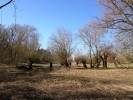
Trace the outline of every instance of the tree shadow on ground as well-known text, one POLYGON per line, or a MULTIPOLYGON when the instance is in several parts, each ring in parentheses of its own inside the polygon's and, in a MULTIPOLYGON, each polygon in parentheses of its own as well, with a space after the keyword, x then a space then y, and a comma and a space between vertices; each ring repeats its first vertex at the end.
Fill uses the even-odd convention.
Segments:
MULTIPOLYGON (((65 86, 64 84, 64 87, 61 87, 53 89, 52 94, 56 94, 59 95, 56 93, 60 93, 62 92, 63 94, 63 91, 65 95, 59 99, 64 99, 69 100, 67 99, 65 98, 74 99, 79 99, 96 100, 94 99, 99 100, 99 99, 102 100, 115 100, 113 99, 118 100, 133 100, 133 95, 132 97, 133 91, 124 90, 122 89, 119 91, 116 90, 113 92, 109 90, 95 88, 96 85, 99 84, 103 86, 104 88, 105 84, 107 86, 111 85, 110 86, 114 84, 117 85, 121 85, 122 80, 112 80, 114 79, 106 80, 107 79, 103 80, 98 80, 97 79, 98 83, 94 80, 90 78, 91 79, 89 79, 85 77, 79 77, 73 76, 69 75, 71 76, 52 76, 51 79, 55 79, 56 78, 59 82, 63 80, 64 82, 66 81, 73 82, 71 81, 79 82, 83 85, 79 88, 80 90, 78 90, 77 91, 78 87, 76 88, 76 83, 72 85, 74 86, 72 87, 73 86, 68 87, 64 88, 65 86), (88 89, 86 88, 90 88, 90 90, 84 90, 82 91, 81 89, 88 89), (75 88, 72 88, 74 87, 75 87, 75 88), (76 90, 74 90, 72 89, 74 89, 76 90)), ((129 83, 131 82, 124 81, 124 84, 130 85, 129 83)))
POLYGON ((12 82, 20 80, 24 80, 28 81, 28 80, 32 82, 35 82, 36 80, 36 82, 45 78, 45 75, 47 77, 49 73, 50 72, 51 72, 49 69, 49 67, 35 66, 34 65, 33 70, 28 70, 22 69, 22 70, 14 68, 10 68, 2 70, 0 70, 0 82, 12 82))
POLYGON ((133 94, 129 93, 125 93, 127 94, 131 94, 127 96, 128 95, 120 94, 116 95, 112 94, 108 94, 103 91, 101 91, 97 90, 97 91, 81 92, 70 95, 68 95, 65 97, 64 98, 79 99, 94 100, 133 100, 133 97, 131 95, 133 94))
MULTIPOLYGON (((106 79, 103 80, 97 79, 94 80, 93 78, 83 77, 71 75, 61 75, 49 74, 49 72, 50 72, 48 67, 44 68, 40 66, 35 66, 32 71, 23 71, 25 72, 21 71, 17 73, 13 73, 9 71, 1 72, 0 77, 0 82, 3 82, 8 84, 0 88, 0 100, 25 100, 23 99, 30 100, 50 100, 55 99, 70 100, 75 99, 100 100, 122 100, 120 99, 128 100, 132 100, 133 98, 132 93, 133 95, 133 92, 131 91, 123 90, 123 92, 113 93, 112 94, 109 90, 108 92, 104 90, 98 89, 93 89, 97 84, 98 83, 94 81, 96 80, 102 85, 108 85, 117 84, 117 85, 121 84, 122 81, 120 80, 106 79), (37 82, 41 82, 42 80, 46 80, 49 84, 53 84, 53 86, 55 81, 57 82, 55 83, 61 82, 66 85, 58 86, 51 89, 53 90, 45 90, 45 87, 43 91, 28 85, 24 84, 18 84, 15 82, 15 84, 14 85, 10 85, 10 81, 12 84, 12 82, 17 81, 24 81, 25 84, 27 82, 31 84, 37 82), (81 82, 81 86, 80 87, 76 86, 76 82, 81 82), (66 81, 69 81, 70 87, 68 84, 68 87, 66 81), (73 83, 70 83, 74 81, 75 81, 74 85, 73 83), (87 88, 91 89, 90 90, 86 90, 87 88), (58 95, 62 95, 61 97, 58 95), (81 90, 84 89, 86 89, 85 90, 81 90)), ((124 84, 128 84, 131 82, 124 81, 124 84)))
POLYGON ((33 87, 25 86, 11 86, 13 85, 9 86, 11 85, 7 86, 2 88, 0 88, 0 100, 53 100, 50 96, 46 95, 46 93, 42 91, 34 89, 33 87))

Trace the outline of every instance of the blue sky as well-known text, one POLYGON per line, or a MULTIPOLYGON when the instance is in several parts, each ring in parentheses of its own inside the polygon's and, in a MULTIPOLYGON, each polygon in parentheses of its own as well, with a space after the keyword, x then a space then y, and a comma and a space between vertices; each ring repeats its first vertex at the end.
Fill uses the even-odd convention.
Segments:
MULTIPOLYGON (((17 24, 27 24, 32 25, 36 27, 40 33, 40 41, 42 49, 47 47, 47 42, 52 33, 53 33, 57 30, 56 29, 61 27, 65 28, 69 30, 74 34, 76 34, 79 29, 83 27, 86 23, 93 19, 90 15, 94 16, 98 16, 102 14, 102 10, 100 6, 98 5, 97 0, 16 0, 15 3, 17 7, 17 24)), ((10 25, 14 23, 14 8, 12 4, 7 6, 0 11, 0 22, 5 25, 10 25)), ((4 1, 5 2, 9 0, 1 0, 0 3, 1 5, 4 1)))

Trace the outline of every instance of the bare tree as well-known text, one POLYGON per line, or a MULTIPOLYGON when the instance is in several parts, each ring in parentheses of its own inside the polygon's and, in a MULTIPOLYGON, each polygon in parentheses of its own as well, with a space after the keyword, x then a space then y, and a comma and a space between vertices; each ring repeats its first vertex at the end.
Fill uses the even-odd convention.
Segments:
POLYGON ((108 56, 109 58, 111 47, 112 49, 112 45, 104 45, 102 46, 101 47, 100 53, 100 57, 102 60, 103 64, 103 68, 107 68, 108 56))
POLYGON ((122 33, 125 33, 122 35, 126 36, 124 37, 132 35, 133 31, 133 5, 132 7, 133 3, 133 0, 99 0, 99 4, 104 6, 105 8, 105 10, 103 18, 100 20, 102 24, 100 24, 104 26, 103 27, 110 29, 114 29, 118 36, 122 33))
POLYGON ((122 36, 122 34, 118 36, 120 37, 117 37, 117 41, 115 43, 115 49, 118 54, 119 54, 119 59, 117 55, 117 62, 118 64, 127 63, 129 66, 132 62, 133 64, 133 35, 124 37, 124 32, 122 36), (123 61, 124 58, 125 61, 123 61))
POLYGON ((8 39, 9 35, 8 37, 8 32, 6 28, 7 27, 1 26, 0 31, 0 62, 2 63, 6 63, 8 59, 7 48, 9 44, 8 43, 8 39))
POLYGON ((89 28, 89 24, 87 24, 87 25, 83 27, 84 28, 80 30, 78 34, 79 38, 81 38, 81 39, 89 48, 90 64, 90 67, 93 68, 94 68, 92 58, 92 34, 89 28))
POLYGON ((93 60, 95 59, 92 59, 93 54, 96 59, 95 63, 96 61, 96 67, 98 68, 100 64, 98 63, 100 63, 99 60, 99 48, 101 44, 101 40, 104 33, 104 29, 98 26, 99 24, 95 21, 93 21, 87 24, 79 31, 78 35, 81 40, 88 46, 89 50, 89 54, 90 58, 89 57, 90 61, 90 67, 93 68, 94 68, 95 64, 92 62, 94 62, 93 60))
POLYGON ((50 46, 52 51, 59 57, 61 65, 63 65, 67 67, 70 65, 68 63, 67 60, 72 54, 74 50, 73 43, 72 45, 73 41, 71 32, 68 31, 64 29, 60 29, 58 30, 57 30, 56 34, 53 34, 50 39, 50 46))
POLYGON ((26 62, 28 61, 29 63, 29 69, 32 69, 32 63, 36 60, 38 59, 38 55, 37 51, 39 46, 38 40, 39 42, 38 32, 35 27, 28 25, 20 26, 22 25, 12 25, 7 28, 8 32, 7 31, 8 36, 7 41, 7 52, 9 60, 10 63, 17 66, 19 63, 26 62))
POLYGON ((49 66, 51 71, 53 68, 53 64, 55 60, 54 57, 55 59, 55 54, 54 54, 49 50, 51 49, 46 49, 48 50, 43 50, 43 52, 40 59, 42 61, 40 62, 45 62, 51 64, 49 66))
POLYGON ((99 22, 101 23, 101 27, 103 27, 109 30, 111 29, 114 33, 116 37, 115 44, 116 50, 118 54, 118 55, 122 55, 120 56, 116 56, 117 62, 115 63, 119 62, 123 62, 123 58, 124 59, 129 59, 130 64, 133 60, 132 59, 133 52, 132 54, 133 48, 133 39, 132 41, 133 35, 133 5, 132 7, 133 3, 133 0, 99 0, 99 4, 103 6, 104 6, 105 9, 104 14, 102 18, 98 18, 99 22), (122 61, 120 61, 121 59, 122 61), (118 58, 119 57, 121 58, 118 58))
POLYGON ((78 53, 77 55, 76 53, 75 59, 77 63, 77 64, 82 63, 84 68, 87 69, 87 64, 86 66, 87 60, 87 56, 84 55, 80 53, 78 53))
POLYGON ((29 69, 32 69, 32 64, 39 60, 39 58, 40 58, 38 53, 39 45, 39 33, 35 27, 31 26, 27 26, 27 30, 28 28, 27 33, 29 33, 29 37, 27 38, 27 42, 26 46, 27 52, 25 56, 27 59, 28 57, 29 65, 29 69))
POLYGON ((71 57, 70 56, 67 60, 68 63, 71 67, 73 60, 73 58, 71 57))
POLYGON ((104 38, 102 37, 104 37, 105 29, 99 26, 99 22, 93 21, 91 24, 90 22, 91 26, 90 24, 91 29, 90 27, 92 34, 92 44, 93 46, 92 51, 94 56, 93 60, 95 60, 93 62, 95 67, 96 65, 96 68, 99 68, 100 64, 101 61, 99 56, 100 54, 100 47, 102 44, 104 38))
POLYGON ((77 66, 80 62, 80 61, 79 57, 75 57, 74 59, 76 63, 77 66))

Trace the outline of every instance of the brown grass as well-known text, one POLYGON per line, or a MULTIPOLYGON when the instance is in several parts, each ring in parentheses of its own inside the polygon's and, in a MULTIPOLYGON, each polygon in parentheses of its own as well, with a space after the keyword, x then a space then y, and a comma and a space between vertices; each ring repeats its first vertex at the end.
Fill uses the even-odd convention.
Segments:
POLYGON ((0 67, 0 100, 47 100, 52 99, 57 100, 61 99, 62 100, 71 100, 75 99, 88 100, 88 99, 95 100, 95 99, 100 100, 132 100, 133 98, 133 69, 98 69, 100 70, 94 69, 85 69, 74 67, 76 68, 65 69, 55 70, 51 72, 46 66, 40 66, 33 67, 33 71, 26 71, 18 70, 12 67, 6 66, 5 65, 0 67))

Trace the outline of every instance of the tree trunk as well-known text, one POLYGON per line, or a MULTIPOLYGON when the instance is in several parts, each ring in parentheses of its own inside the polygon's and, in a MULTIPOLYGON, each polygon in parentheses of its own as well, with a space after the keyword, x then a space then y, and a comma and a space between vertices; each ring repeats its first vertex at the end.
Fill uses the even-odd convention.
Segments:
POLYGON ((32 70, 32 64, 34 63, 30 61, 29 64, 29 70, 32 70))
POLYGON ((71 67, 71 62, 69 64, 71 67))
POLYGON ((79 63, 77 60, 76 63, 77 67, 79 63))
POLYGON ((103 58, 102 62, 103 60, 103 68, 105 68, 105 60, 103 58))
POLYGON ((62 67, 64 65, 62 61, 60 64, 62 67))
POLYGON ((90 68, 94 68, 92 60, 91 49, 90 52, 90 68))
POLYGON ((100 64, 99 61, 96 66, 96 68, 99 68, 100 64))
POLYGON ((100 64, 99 58, 97 54, 96 61, 96 68, 99 68, 100 64))
POLYGON ((107 68, 107 62, 104 58, 103 63, 103 68, 107 68))
POLYGON ((114 61, 114 64, 116 68, 118 68, 117 61, 114 61))
POLYGON ((102 56, 100 56, 102 60, 103 64, 103 68, 107 68, 107 55, 105 54, 102 56))
POLYGON ((69 67, 69 65, 67 61, 67 59, 65 59, 64 63, 65 67, 69 67))
POLYGON ((53 68, 53 63, 50 63, 50 69, 52 72, 53 68))
POLYGON ((104 58, 105 62, 105 67, 103 68, 107 68, 107 55, 104 55, 105 57, 104 56, 105 60, 104 58))
POLYGON ((90 63, 90 68, 94 68, 92 61, 92 59, 90 63))
POLYGON ((87 69, 87 67, 86 63, 82 63, 84 68, 87 69))

